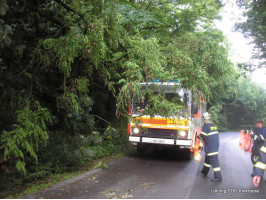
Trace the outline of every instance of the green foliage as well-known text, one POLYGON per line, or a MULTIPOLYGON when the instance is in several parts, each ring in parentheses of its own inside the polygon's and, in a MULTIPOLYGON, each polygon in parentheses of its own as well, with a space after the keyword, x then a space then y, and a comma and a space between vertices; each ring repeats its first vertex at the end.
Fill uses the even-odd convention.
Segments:
POLYGON ((96 163, 95 162, 94 168, 98 168, 107 169, 108 168, 108 164, 106 162, 100 161, 96 163))
POLYGON ((9 9, 9 7, 6 1, 7 0, 1 0, 0 3, 0 15, 6 15, 6 13, 9 9))
POLYGON ((108 140, 118 139, 120 135, 119 136, 119 131, 116 129, 110 126, 108 126, 105 131, 103 135, 104 138, 108 140))
POLYGON ((10 45, 12 41, 9 36, 10 35, 12 34, 12 27, 4 23, 4 22, 1 18, 0 20, 0 47, 2 48, 6 46, 9 46, 10 45))
POLYGON ((86 143, 88 146, 95 145, 102 143, 103 138, 101 137, 99 132, 95 131, 93 131, 89 136, 85 137, 83 143, 86 143))
POLYGON ((77 89, 80 95, 81 94, 86 94, 88 92, 89 80, 85 78, 81 78, 77 80, 77 89))
POLYGON ((223 131, 228 130, 228 125, 226 115, 225 117, 224 113, 221 113, 221 112, 223 109, 222 105, 216 104, 218 105, 215 105, 209 108, 208 112, 211 114, 213 122, 218 126, 219 131, 223 131))
POLYGON ((182 105, 182 103, 177 101, 168 101, 165 97, 163 92, 162 94, 154 95, 156 96, 152 95, 149 99, 149 106, 150 108, 144 111, 143 114, 148 114, 152 116, 156 115, 157 114, 163 116, 174 116, 178 115, 180 111, 185 109, 185 105, 182 105))
POLYGON ((255 122, 257 118, 265 119, 265 115, 266 103, 265 105, 266 94, 265 89, 261 88, 261 87, 254 83, 248 78, 241 77, 236 83, 235 87, 237 92, 234 96, 226 101, 226 113, 228 120, 229 126, 232 128, 240 128, 239 125, 254 125, 255 127, 255 122))
POLYGON ((33 180, 45 178, 43 177, 46 177, 52 173, 49 171, 37 171, 39 172, 32 173, 26 176, 25 175, 24 182, 29 182, 33 180))
POLYGON ((255 49, 253 53, 254 57, 259 59, 261 60, 260 67, 265 67, 266 51, 265 47, 266 35, 266 29, 265 22, 266 12, 265 14, 266 7, 265 0, 251 1, 249 1, 237 0, 237 2, 240 7, 245 9, 244 13, 243 14, 246 19, 244 22, 240 22, 235 25, 236 30, 240 30, 244 35, 245 37, 254 39, 253 40, 253 44, 255 44, 255 49))
POLYGON ((225 78, 228 79, 234 75, 232 64, 228 59, 227 55, 226 44, 223 37, 222 33, 216 30, 209 30, 205 32, 194 33, 190 33, 178 38, 172 44, 168 45, 171 50, 171 55, 170 53, 169 58, 171 65, 170 70, 175 71, 176 75, 181 81, 184 86, 190 88, 196 88, 202 92, 210 98, 212 98, 213 88, 215 88, 220 94, 221 97, 224 93, 223 89, 226 83, 225 78))
MULTIPOLYGON (((211 105, 221 104, 221 99, 228 98, 232 91, 231 86, 236 73, 228 58, 226 39, 220 32, 212 28, 213 19, 217 18, 221 5, 217 0, 147 1, 122 1, 118 0, 94 1, 44 0, 10 1, 0 0, 1 9, 0 30, 0 83, 1 97, 0 119, 1 146, 0 153, 1 169, 14 171, 12 166, 24 171, 30 176, 41 177, 51 173, 61 172, 97 158, 126 150, 129 146, 126 130, 128 111, 128 101, 133 91, 136 96, 141 95, 140 84, 154 78, 165 81, 177 79, 185 88, 199 90, 211 100, 211 105), (5 155, 6 162, 1 161, 5 155), (21 99, 27 99, 24 103, 21 99), (120 115, 120 119, 115 118, 120 115)), ((153 107, 149 111, 152 115, 159 111, 162 115, 170 115, 183 109, 182 102, 167 101, 164 95, 153 95, 147 89, 143 94, 149 94, 153 107)), ((18 173, 12 181, 22 175, 18 173)))
POLYGON ((22 108, 17 111, 17 124, 14 124, 14 130, 8 131, 3 131, 0 140, 1 144, 1 148, 4 152, 4 161, 10 163, 15 163, 17 170, 22 171, 26 174, 25 161, 25 154, 27 153, 34 158, 37 163, 38 159, 35 151, 38 151, 40 142, 46 142, 48 139, 48 134, 46 125, 46 121, 51 123, 51 116, 47 109, 40 106, 40 104, 37 100, 33 103, 27 101, 24 104, 22 101, 21 103, 26 105, 22 108))

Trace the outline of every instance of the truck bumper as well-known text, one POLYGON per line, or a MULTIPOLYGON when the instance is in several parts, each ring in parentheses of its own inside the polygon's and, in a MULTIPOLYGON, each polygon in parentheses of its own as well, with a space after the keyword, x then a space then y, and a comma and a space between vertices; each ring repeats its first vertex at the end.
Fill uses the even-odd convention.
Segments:
POLYGON ((191 146, 192 144, 192 140, 182 140, 168 139, 158 138, 142 137, 133 136, 129 136, 129 141, 133 144, 142 143, 159 144, 172 145, 187 146, 191 146))

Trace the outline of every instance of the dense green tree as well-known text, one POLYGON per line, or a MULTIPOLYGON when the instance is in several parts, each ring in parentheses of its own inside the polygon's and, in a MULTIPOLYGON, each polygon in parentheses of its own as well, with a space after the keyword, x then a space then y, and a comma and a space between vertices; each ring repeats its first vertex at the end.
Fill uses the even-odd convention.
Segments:
POLYGON ((250 125, 255 126, 255 122, 257 118, 262 118, 265 122, 266 116, 265 112, 266 108, 266 94, 265 90, 255 83, 251 81, 251 79, 247 77, 241 77, 235 84, 236 93, 230 98, 225 101, 224 112, 227 117, 228 125, 230 128, 239 129, 241 125, 250 125))
POLYGON ((245 37, 252 38, 253 40, 254 45, 255 43, 254 57, 259 59, 261 60, 260 67, 265 67, 266 51, 266 19, 266 12, 265 14, 266 6, 266 1, 264 0, 249 1, 241 0, 237 0, 237 2, 240 7, 245 9, 243 16, 247 19, 243 22, 237 23, 236 25, 236 29, 241 31, 245 37))
MULTIPOLYGON (((149 1, 133 0, 109 0, 105 1, 95 0, 78 1, 64 0, 0 0, 0 86, 1 90, 0 129, 0 159, 1 169, 8 171, 41 172, 58 171, 65 167, 75 166, 98 156, 103 155, 101 145, 105 145, 110 152, 126 147, 125 132, 116 130, 112 128, 116 123, 115 116, 123 115, 127 116, 127 106, 131 91, 134 90, 136 95, 140 93, 140 83, 156 78, 165 81, 176 79, 186 88, 200 90, 214 105, 222 99, 228 97, 230 86, 235 76, 235 71, 227 56, 227 45, 221 32, 212 28, 212 20, 218 17, 221 4, 215 0, 201 0, 197 1, 185 0, 180 1, 160 0, 149 1), (101 153, 97 152, 97 144, 101 153)), ((171 102, 164 101, 164 105, 157 104, 159 109, 166 111, 173 110, 171 102)), ((154 96, 154 102, 161 102, 163 97, 154 96)), ((176 105, 176 109, 180 109, 180 105, 176 105)))

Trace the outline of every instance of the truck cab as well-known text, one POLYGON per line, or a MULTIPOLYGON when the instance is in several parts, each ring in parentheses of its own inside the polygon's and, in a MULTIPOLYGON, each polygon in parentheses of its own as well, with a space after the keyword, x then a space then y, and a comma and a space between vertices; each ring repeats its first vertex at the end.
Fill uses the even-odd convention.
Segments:
MULTIPOLYGON (((177 149, 183 149, 180 152, 184 154, 186 158, 190 159, 195 146, 196 136, 201 130, 203 123, 202 115, 206 110, 206 103, 202 99, 199 92, 193 92, 190 90, 183 88, 179 83, 173 82, 151 82, 149 83, 140 83, 142 91, 149 90, 156 95, 163 94, 168 102, 172 103, 171 105, 175 106, 175 103, 179 105, 179 109, 175 110, 169 115, 165 116, 155 112, 149 113, 149 109, 152 109, 153 103, 149 96, 141 97, 137 97, 131 98, 130 107, 129 105, 130 118, 128 128, 129 140, 133 146, 137 146, 137 151, 139 155, 143 154, 149 147, 158 148, 162 146, 168 146, 177 149), (140 100, 142 97, 142 106, 140 106, 140 100)), ((165 104, 162 100, 161 105, 165 104)))

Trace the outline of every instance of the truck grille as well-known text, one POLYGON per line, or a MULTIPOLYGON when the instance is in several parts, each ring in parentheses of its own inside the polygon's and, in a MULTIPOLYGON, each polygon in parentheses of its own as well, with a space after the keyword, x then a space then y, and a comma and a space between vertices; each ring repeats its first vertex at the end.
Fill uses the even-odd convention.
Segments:
POLYGON ((140 136, 145 136, 156 138, 162 138, 177 139, 177 130, 165 129, 159 129, 149 128, 144 132, 142 132, 140 136))

